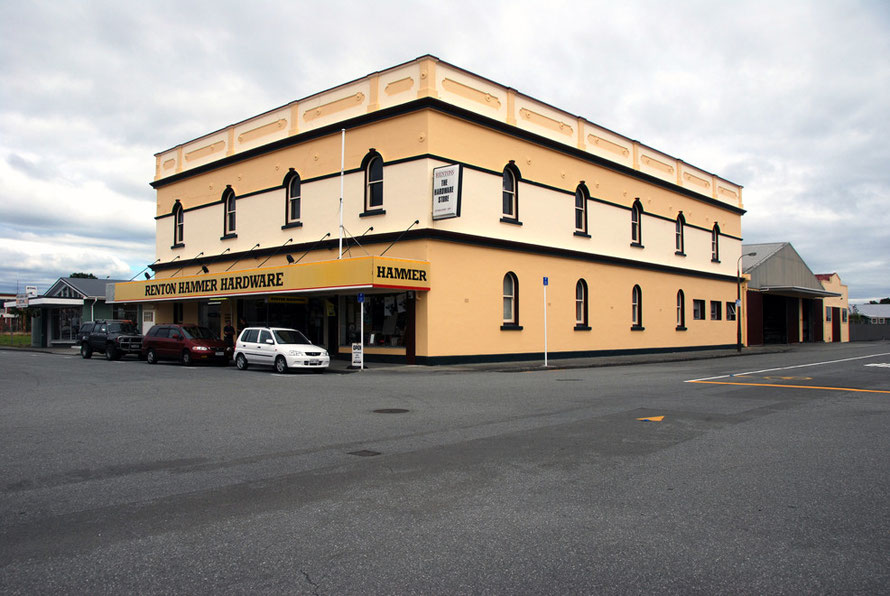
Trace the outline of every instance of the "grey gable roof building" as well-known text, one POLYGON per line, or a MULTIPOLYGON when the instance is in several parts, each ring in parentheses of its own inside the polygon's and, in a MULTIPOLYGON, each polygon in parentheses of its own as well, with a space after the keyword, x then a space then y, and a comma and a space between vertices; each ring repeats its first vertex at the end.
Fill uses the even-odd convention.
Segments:
POLYGON ((82 298, 99 298, 104 300, 106 296, 106 288, 107 284, 121 283, 128 280, 61 277, 50 288, 44 295, 48 297, 57 296, 64 293, 71 294, 63 290, 67 287, 82 298))
POLYGON ((746 244, 742 247, 743 256, 742 271, 750 276, 749 289, 775 294, 796 297, 828 297, 839 296, 839 294, 826 291, 823 286, 790 243, 782 242, 780 243, 746 244), (747 255, 754 252, 752 256, 747 255))

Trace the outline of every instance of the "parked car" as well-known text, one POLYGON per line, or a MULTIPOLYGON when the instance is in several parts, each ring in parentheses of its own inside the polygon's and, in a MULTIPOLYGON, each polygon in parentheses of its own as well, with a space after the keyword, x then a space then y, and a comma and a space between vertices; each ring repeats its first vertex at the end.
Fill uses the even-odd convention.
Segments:
POLYGON ((116 360, 125 355, 134 355, 138 357, 141 355, 142 336, 132 321, 124 320, 98 320, 93 322, 93 328, 85 332, 81 340, 81 354, 84 359, 90 359, 93 352, 104 352, 107 360, 116 360))
POLYGON ((142 354, 149 364, 155 364, 161 360, 176 360, 187 366, 200 362, 212 362, 226 365, 232 357, 233 349, 208 328, 196 325, 162 324, 153 326, 143 338, 142 347, 142 354))
POLYGON ((299 330, 274 327, 249 327, 242 330, 235 347, 235 364, 241 370, 246 370, 250 365, 273 366, 278 373, 285 373, 290 369, 310 369, 320 373, 330 366, 330 357, 325 349, 312 344, 299 330))

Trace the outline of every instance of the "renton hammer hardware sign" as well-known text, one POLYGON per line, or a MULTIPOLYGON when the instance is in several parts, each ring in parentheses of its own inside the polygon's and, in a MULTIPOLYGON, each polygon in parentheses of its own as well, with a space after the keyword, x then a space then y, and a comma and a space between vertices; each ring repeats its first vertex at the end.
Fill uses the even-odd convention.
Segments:
POLYGON ((108 300, 113 303, 247 295, 280 294, 294 292, 354 288, 393 288, 424 291, 430 289, 430 263, 423 261, 373 256, 368 256, 277 267, 197 275, 181 278, 172 278, 116 283, 113 287, 113 294, 108 300))
POLYGON ((211 279, 184 280, 176 282, 157 282, 145 284, 144 296, 170 296, 190 294, 202 294, 213 293, 218 291, 225 292, 233 290, 253 290, 265 288, 283 288, 283 272, 276 273, 268 273, 235 275, 211 279))

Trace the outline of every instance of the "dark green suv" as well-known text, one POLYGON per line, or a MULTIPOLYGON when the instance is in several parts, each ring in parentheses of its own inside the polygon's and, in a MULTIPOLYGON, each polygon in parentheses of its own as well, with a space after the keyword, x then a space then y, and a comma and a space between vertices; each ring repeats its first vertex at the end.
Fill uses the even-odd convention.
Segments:
POLYGON ((134 355, 138 357, 141 356, 142 336, 132 321, 124 320, 98 320, 93 322, 93 328, 82 336, 81 345, 81 356, 85 359, 91 358, 93 352, 104 353, 108 360, 118 360, 124 355, 134 355))

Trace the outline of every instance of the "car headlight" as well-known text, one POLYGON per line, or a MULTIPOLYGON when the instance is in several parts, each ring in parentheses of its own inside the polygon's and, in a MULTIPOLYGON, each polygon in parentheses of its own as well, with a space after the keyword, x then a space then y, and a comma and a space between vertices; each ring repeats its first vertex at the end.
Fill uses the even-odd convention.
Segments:
POLYGON ((204 352, 212 350, 211 349, 211 348, 204 346, 195 346, 192 350, 204 352))
POLYGON ((321 352, 321 356, 324 357, 328 357, 329 355, 327 350, 322 350, 321 352))
POLYGON ((289 355, 294 356, 303 356, 303 352, 298 350, 290 350, 289 353, 289 355))

